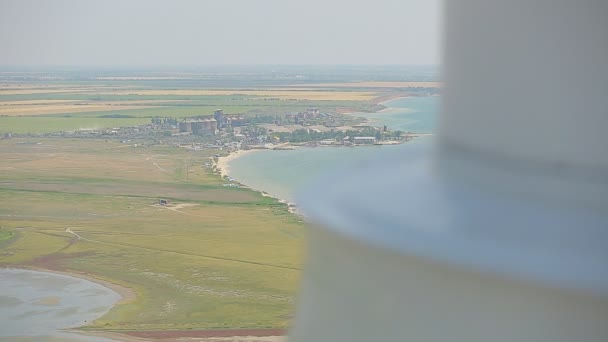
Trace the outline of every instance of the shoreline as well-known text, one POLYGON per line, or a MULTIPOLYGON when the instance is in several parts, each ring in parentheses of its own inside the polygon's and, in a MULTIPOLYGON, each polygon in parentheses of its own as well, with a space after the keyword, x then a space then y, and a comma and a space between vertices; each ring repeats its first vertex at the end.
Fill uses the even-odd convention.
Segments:
MULTIPOLYGON (((222 179, 226 177, 232 177, 230 174, 230 168, 229 163, 237 158, 255 151, 261 151, 254 149, 249 150, 240 150, 231 152, 226 156, 218 157, 216 162, 214 161, 214 170, 219 173, 222 179)), ((392 108, 385 106, 385 103, 394 100, 415 97, 408 93, 395 93, 374 98, 369 102, 386 107, 373 113, 381 113, 392 108)), ((288 205, 288 209, 290 213, 303 217, 301 214, 298 214, 296 204, 268 193, 266 191, 257 189, 238 180, 239 179, 234 179, 236 182, 245 187, 256 192, 259 192, 262 196, 274 198, 280 202, 288 205)), ((424 133, 421 134, 413 134, 412 136, 416 137, 434 134, 424 133)), ((344 112, 345 115, 352 115, 357 114, 350 112, 344 112)), ((394 144, 385 144, 389 146, 394 144)), ((289 145, 295 147, 300 147, 298 146, 289 145)), ((367 118, 366 122, 370 122, 367 118)))
MULTIPOLYGON (((386 109, 391 108, 387 106, 384 103, 398 99, 405 98, 414 97, 408 93, 394 93, 392 94, 387 94, 378 96, 368 101, 371 104, 384 107, 374 112, 369 113, 379 113, 386 109)), ((356 111, 351 108, 346 107, 340 107, 335 109, 338 114, 351 115, 356 114, 361 112, 356 111)))
MULTIPOLYGON (((259 151, 263 151, 274 150, 272 149, 252 149, 250 150, 241 150, 230 152, 227 156, 219 157, 217 161, 214 165, 215 170, 219 173, 222 178, 227 177, 231 177, 229 163, 243 156, 252 152, 259 151)), ((239 179, 234 179, 238 184, 251 190, 260 193, 262 196, 276 199, 278 201, 287 205, 288 207, 288 211, 293 214, 298 214, 297 212, 295 203, 290 202, 287 200, 271 194, 263 190, 257 189, 238 180, 239 179)))
POLYGON ((385 105, 385 104, 389 102, 398 100, 403 99, 407 99, 414 98, 411 96, 400 96, 402 97, 397 97, 390 99, 387 100, 380 103, 381 104, 387 108, 385 108, 380 110, 374 113, 382 113, 392 109, 396 109, 399 110, 404 108, 389 107, 385 105))
MULTIPOLYGON (((137 297, 135 292, 130 288, 114 283, 110 281, 98 278, 90 274, 86 274, 75 271, 46 269, 44 268, 21 265, 23 266, 18 265, 12 269, 18 269, 42 272, 55 274, 67 276, 92 282, 103 286, 119 294, 121 299, 111 305, 109 310, 111 310, 115 305, 128 303, 134 301, 137 297)), ((98 318, 104 317, 102 315, 98 318)))
MULTIPOLYGON (((387 102, 403 98, 407 98, 414 97, 410 94, 406 93, 398 93, 396 94, 391 94, 377 97, 372 100, 372 104, 373 103, 377 105, 381 105, 390 108, 385 105, 386 101, 387 102)), ((377 111, 380 112, 382 111, 377 111)))
POLYGON ((230 172, 229 163, 233 160, 245 155, 258 150, 251 149, 249 150, 240 150, 232 152, 225 156, 219 157, 217 159, 214 163, 214 167, 220 175, 222 179, 225 177, 230 176, 230 172))

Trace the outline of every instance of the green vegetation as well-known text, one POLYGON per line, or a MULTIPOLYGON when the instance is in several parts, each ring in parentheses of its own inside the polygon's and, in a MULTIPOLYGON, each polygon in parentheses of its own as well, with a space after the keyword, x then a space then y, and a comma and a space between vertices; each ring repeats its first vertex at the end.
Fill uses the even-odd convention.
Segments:
POLYGON ((48 133, 69 130, 87 129, 96 128, 96 129, 147 124, 150 120, 147 118, 111 118, 61 116, 59 117, 44 115, 45 116, 19 117, 10 116, 0 117, 0 134, 9 132, 16 133, 48 133))
POLYGON ((0 243, 4 241, 8 240, 14 236, 14 233, 11 231, 4 229, 0 227, 0 243))
MULTIPOLYGON (((357 131, 354 130, 329 132, 318 132, 311 130, 303 129, 299 129, 289 133, 285 132, 275 133, 270 134, 279 138, 283 142, 288 141, 297 143, 313 141, 317 141, 325 139, 333 139, 340 140, 348 136, 352 140, 353 137, 359 137, 372 136, 379 140, 383 137, 383 134, 377 130, 372 128, 365 128, 357 131)), ((397 138, 404 133, 400 131, 391 132, 390 137, 397 138)))
POLYGON ((19 234, 0 245, 0 266, 22 266, 84 273, 133 289, 137 295, 136 299, 116 306, 88 328, 122 331, 127 330, 263 327, 285 327, 291 314, 301 265, 304 228, 300 219, 289 213, 285 205, 247 189, 222 186, 227 183, 205 165, 213 154, 222 152, 212 150, 191 152, 184 149, 160 146, 144 148, 99 140, 42 139, 35 142, 19 139, 0 141, 4 170, 0 177, 0 215, 3 219, 0 240, 17 229, 19 234), (169 205, 159 205, 159 198, 169 199, 169 205))

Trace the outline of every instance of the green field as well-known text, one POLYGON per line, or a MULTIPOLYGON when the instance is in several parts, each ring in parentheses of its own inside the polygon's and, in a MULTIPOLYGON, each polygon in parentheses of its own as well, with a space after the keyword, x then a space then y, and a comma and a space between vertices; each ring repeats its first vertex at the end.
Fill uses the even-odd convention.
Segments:
POLYGON ((291 317, 302 259, 304 227, 300 219, 289 213, 285 205, 247 189, 223 187, 226 182, 204 165, 217 150, 190 152, 183 149, 159 146, 143 148, 100 140, 76 140, 58 139, 36 140, 11 139, 0 141, 0 199, 4 204, 0 209, 1 222, 0 240, 0 266, 23 266, 83 273, 133 289, 138 294, 134 301, 118 305, 88 328, 118 331, 129 330, 265 327, 286 327, 291 317), (169 199, 170 206, 158 206, 159 197, 169 199))
POLYGON ((8 240, 14 236, 14 232, 9 230, 0 228, 0 243, 8 240))

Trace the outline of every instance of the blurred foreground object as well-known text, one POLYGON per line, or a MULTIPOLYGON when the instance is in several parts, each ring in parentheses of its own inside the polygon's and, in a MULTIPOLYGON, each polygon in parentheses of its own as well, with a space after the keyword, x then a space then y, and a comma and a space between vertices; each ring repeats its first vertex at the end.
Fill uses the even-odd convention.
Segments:
POLYGON ((422 155, 414 159, 395 156, 393 161, 347 173, 305 193, 300 200, 302 211, 315 223, 311 231, 308 261, 303 277, 301 294, 290 342, 335 341, 489 342, 516 341, 608 341, 608 134, 604 132, 608 127, 608 2, 597 0, 568 1, 562 0, 450 0, 445 2, 445 45, 443 106, 438 140, 431 156, 422 155))

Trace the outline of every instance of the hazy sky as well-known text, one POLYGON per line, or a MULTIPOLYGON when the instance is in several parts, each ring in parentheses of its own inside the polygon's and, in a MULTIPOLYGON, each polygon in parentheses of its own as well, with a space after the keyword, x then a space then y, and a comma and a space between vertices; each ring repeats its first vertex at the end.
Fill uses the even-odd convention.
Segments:
POLYGON ((435 64, 439 62, 440 0, 180 0, 176 1, 140 0, 0 0, 0 65, 122 65, 127 66, 160 65, 170 66, 220 64, 435 64))

